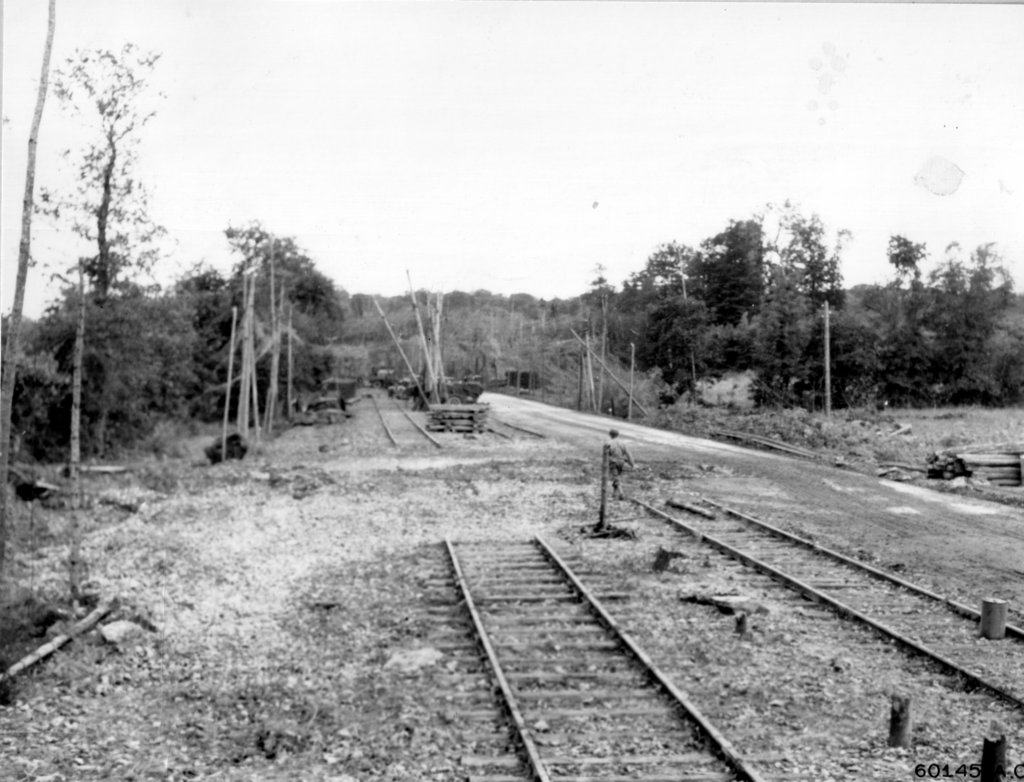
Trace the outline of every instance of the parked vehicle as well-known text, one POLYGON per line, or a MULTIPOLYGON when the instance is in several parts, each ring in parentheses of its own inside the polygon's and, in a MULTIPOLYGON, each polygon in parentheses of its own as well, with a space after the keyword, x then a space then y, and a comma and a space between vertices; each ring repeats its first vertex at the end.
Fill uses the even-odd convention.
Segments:
POLYGON ((328 378, 322 385, 322 390, 321 399, 335 399, 343 412, 347 410, 348 405, 355 401, 358 397, 358 379, 349 377, 328 378))
POLYGON ((448 381, 442 385, 440 396, 443 404, 471 404, 476 402, 485 389, 482 383, 468 379, 461 381, 448 381))

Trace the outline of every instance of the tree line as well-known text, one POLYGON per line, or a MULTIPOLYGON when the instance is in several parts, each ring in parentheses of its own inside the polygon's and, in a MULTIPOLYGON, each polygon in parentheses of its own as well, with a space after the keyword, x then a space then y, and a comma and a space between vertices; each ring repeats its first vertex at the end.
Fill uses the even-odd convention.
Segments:
MULTIPOLYGON (((892 236, 888 250, 891 278, 883 284, 844 289, 840 263, 850 232, 829 232, 821 218, 787 202, 729 224, 694 247, 670 241, 654 248, 643 267, 615 286, 597 269, 597 279, 576 298, 545 300, 526 294, 452 291, 445 295, 445 371, 449 376, 476 375, 492 380, 508 369, 532 370, 550 384, 557 376, 567 393, 576 376, 581 348, 572 333, 591 339, 606 361, 624 368, 631 362, 668 397, 694 391, 701 381, 735 371, 752 372, 757 404, 821 406, 824 395, 824 309, 830 309, 831 391, 835 406, 858 406, 883 400, 902 405, 1016 404, 1024 395, 1024 312, 1002 260, 991 243, 966 252, 953 242, 929 271, 927 247, 903 236, 892 236)), ((12 433, 26 458, 65 459, 72 426, 74 377, 80 378, 81 443, 85 457, 104 457, 146 441, 163 419, 219 420, 225 402, 233 307, 240 308, 243 276, 255 279, 258 346, 269 341, 271 262, 290 311, 296 390, 312 391, 330 374, 367 375, 374 366, 404 367, 370 296, 339 289, 293 237, 274 235, 258 221, 224 228, 233 266, 226 274, 199 263, 167 287, 142 282, 158 259, 162 229, 149 219, 145 186, 135 176, 139 135, 156 112, 145 107, 148 79, 160 58, 127 44, 120 52, 79 52, 55 73, 55 92, 65 110, 91 121, 95 138, 85 149, 67 156, 76 163, 75 189, 62 193, 42 192, 37 211, 73 232, 93 250, 60 275, 61 292, 38 321, 26 323, 17 349, 18 363, 11 413, 12 433)), ((379 299, 405 350, 415 359, 415 317, 410 295, 379 299)), ((269 384, 269 356, 257 361, 258 384, 269 384)), ((602 409, 613 390, 602 390, 602 409)))

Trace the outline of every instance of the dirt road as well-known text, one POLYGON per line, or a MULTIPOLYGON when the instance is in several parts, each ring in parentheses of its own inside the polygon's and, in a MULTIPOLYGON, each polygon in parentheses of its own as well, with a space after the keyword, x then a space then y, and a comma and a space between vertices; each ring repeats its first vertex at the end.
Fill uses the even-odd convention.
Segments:
POLYGON ((902 573, 913 580, 974 606, 986 595, 1008 599, 1017 609, 1024 609, 1024 513, 1019 509, 966 496, 934 491, 921 486, 883 480, 809 460, 757 451, 550 406, 522 398, 486 395, 497 417, 586 449, 599 449, 611 425, 619 430, 638 463, 638 470, 630 477, 635 495, 656 503, 670 496, 700 495, 750 513, 762 519, 902 573))

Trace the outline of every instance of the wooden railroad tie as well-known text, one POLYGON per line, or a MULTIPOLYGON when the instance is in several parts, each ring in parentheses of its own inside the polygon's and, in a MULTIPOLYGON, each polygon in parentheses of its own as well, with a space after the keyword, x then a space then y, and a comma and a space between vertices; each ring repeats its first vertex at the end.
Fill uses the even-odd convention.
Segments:
POLYGON ((428 413, 427 430, 437 432, 474 433, 486 433, 488 426, 488 418, 489 405, 483 404, 460 404, 458 405, 432 405, 428 413))

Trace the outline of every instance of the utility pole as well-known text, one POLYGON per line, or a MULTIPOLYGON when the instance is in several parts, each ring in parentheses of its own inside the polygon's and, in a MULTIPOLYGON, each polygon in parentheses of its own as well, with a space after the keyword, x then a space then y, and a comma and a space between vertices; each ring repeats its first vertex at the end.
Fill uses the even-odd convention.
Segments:
POLYGON ((830 330, 829 307, 827 299, 824 304, 824 397, 825 413, 826 417, 831 417, 831 397, 830 344, 830 330))
POLYGON ((630 342, 631 354, 630 377, 628 399, 627 416, 627 420, 631 420, 633 403, 635 364, 635 343, 630 342))

